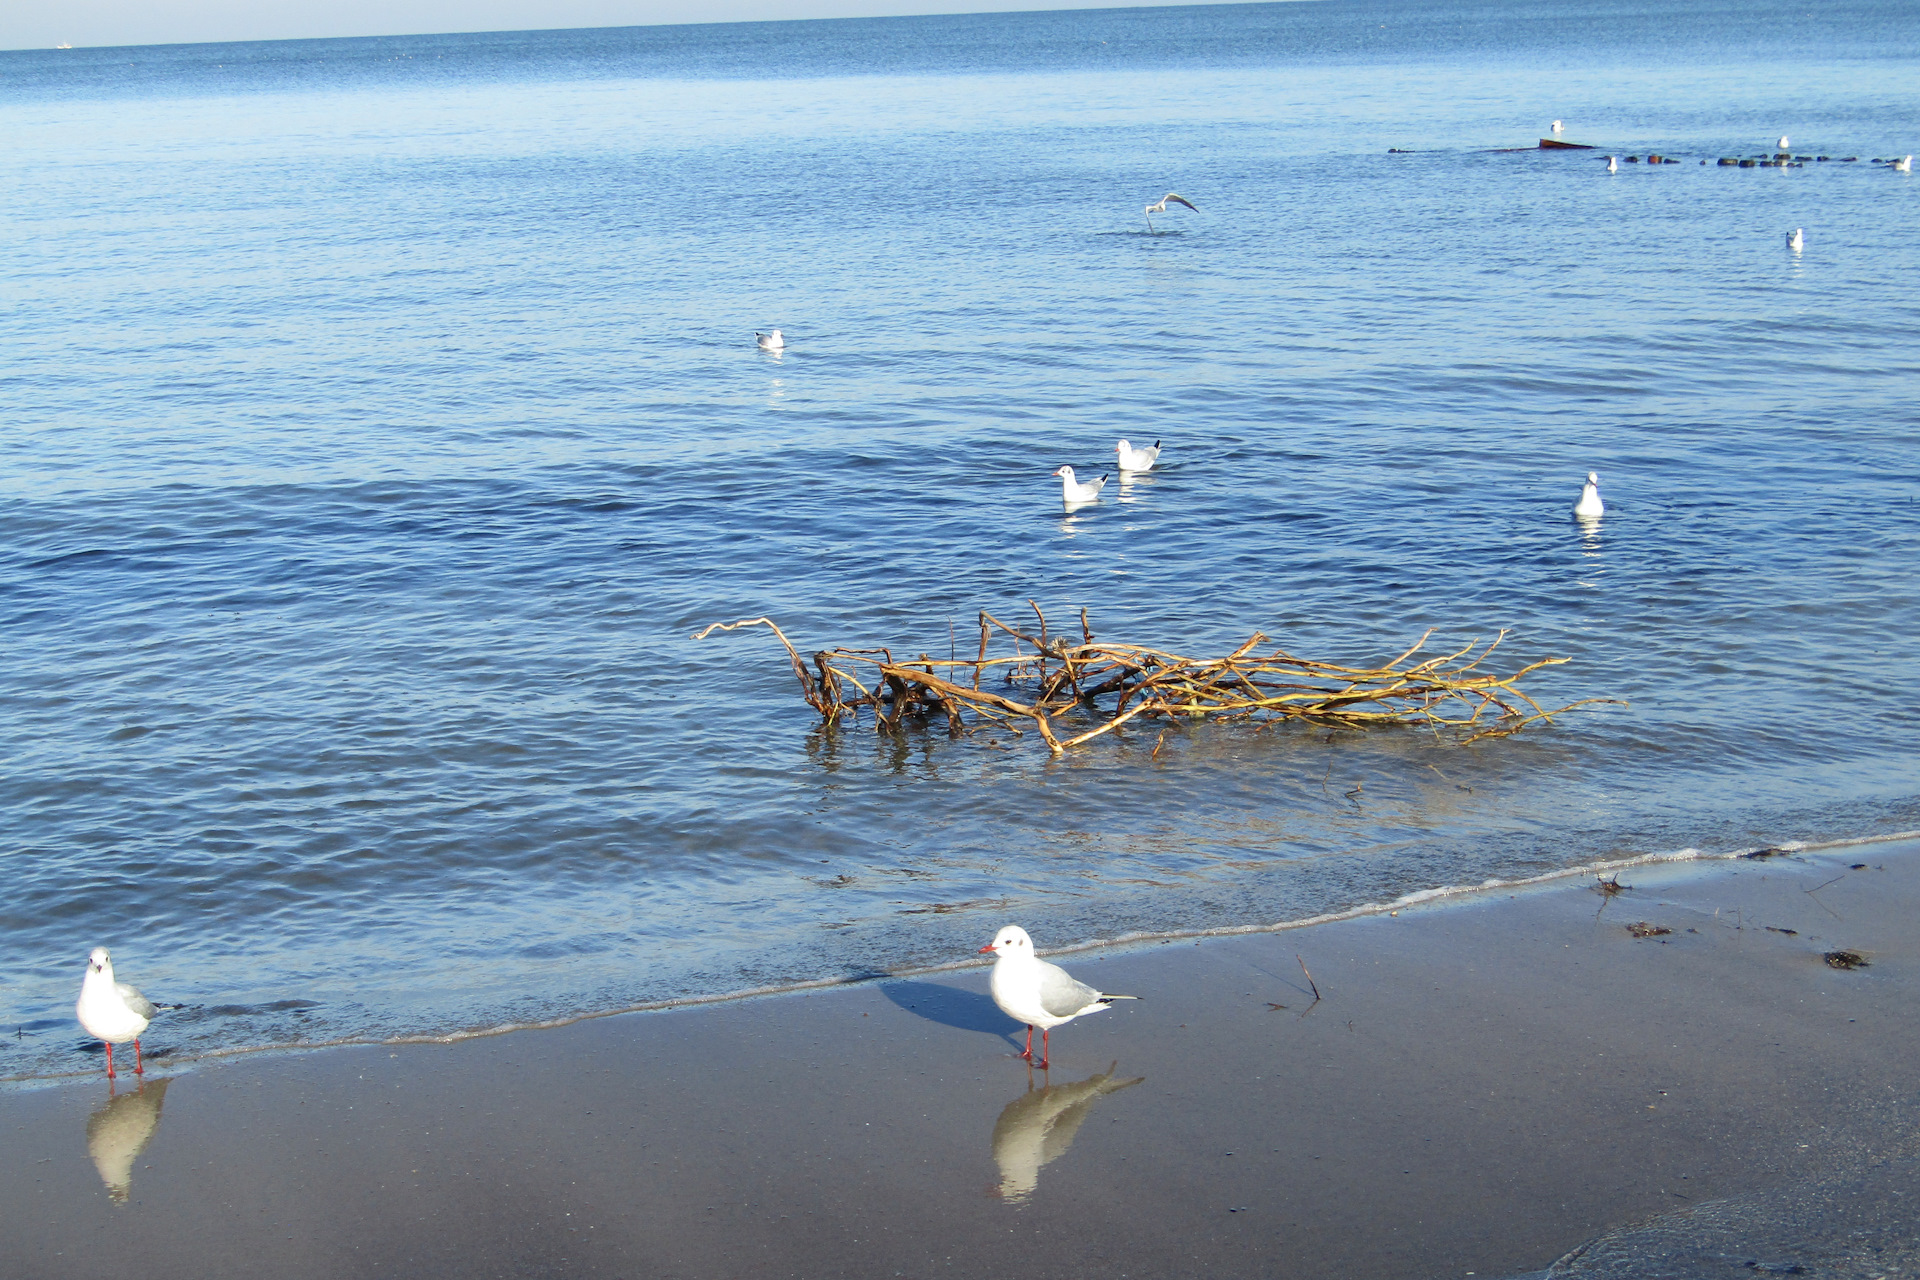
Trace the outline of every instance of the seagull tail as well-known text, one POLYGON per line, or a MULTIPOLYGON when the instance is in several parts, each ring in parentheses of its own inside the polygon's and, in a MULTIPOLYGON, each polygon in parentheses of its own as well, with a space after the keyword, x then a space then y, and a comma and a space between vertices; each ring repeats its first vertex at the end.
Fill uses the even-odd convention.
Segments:
POLYGON ((1143 998, 1137 996, 1103 993, 1100 997, 1100 1003, 1104 1004, 1116 1000, 1139 1000, 1143 998))
POLYGON ((1156 440, 1153 446, 1157 451, 1161 444, 1161 440, 1156 440))

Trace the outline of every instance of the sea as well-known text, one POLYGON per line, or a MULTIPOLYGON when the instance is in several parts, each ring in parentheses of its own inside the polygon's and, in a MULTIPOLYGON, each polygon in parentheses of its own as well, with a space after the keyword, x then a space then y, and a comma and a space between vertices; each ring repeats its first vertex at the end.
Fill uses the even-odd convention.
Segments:
POLYGON ((0 1077, 28 1084, 99 1069, 71 1014, 90 947, 111 947, 120 979, 178 1005, 146 1043, 178 1060, 278 1045, 446 1036, 959 963, 1011 921, 1043 948, 1302 921, 1416 895, 1666 854, 1868 839, 1920 827, 1920 178, 1886 162, 1920 149, 1920 11, 1907 0, 1320 0, 1313 2, 0 52, 0 629, 0 1077), (1054 758, 1032 733, 820 723, 769 630, 693 635, 711 623, 770 617, 804 654, 838 646, 944 657, 977 649, 980 612, 1031 625, 1206 658, 1262 635, 1294 655, 1357 665, 1503 638, 1493 668, 1563 657, 1522 684, 1546 708, 1606 698, 1497 740, 1428 729, 1138 722, 1054 758), (1117 439, 1162 443, 1159 465, 1069 512, 1054 471, 1112 472, 1117 439), (1570 515, 1589 470, 1608 506, 1597 525, 1570 515))

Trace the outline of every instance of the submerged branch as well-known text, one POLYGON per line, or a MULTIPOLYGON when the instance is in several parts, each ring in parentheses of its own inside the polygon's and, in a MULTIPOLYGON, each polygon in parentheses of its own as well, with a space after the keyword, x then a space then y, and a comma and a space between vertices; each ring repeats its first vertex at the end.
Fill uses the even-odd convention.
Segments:
POLYGON ((910 664, 895 661, 890 650, 837 648, 815 652, 811 668, 776 625, 764 617, 708 626, 693 638, 750 626, 766 626, 786 649, 806 700, 829 725, 869 707, 879 732, 897 729, 906 717, 941 716, 956 737, 990 724, 1005 729, 1028 720, 1056 755, 1143 717, 1287 720, 1344 728, 1421 724, 1461 731, 1465 743, 1504 737, 1578 707, 1622 702, 1589 697, 1548 711, 1516 682, 1567 658, 1541 658, 1504 677, 1481 669, 1507 633, 1414 663, 1432 632, 1380 667, 1352 666, 1299 658, 1281 649, 1257 652, 1269 638, 1259 632, 1223 658, 1194 659, 1143 646, 1097 642, 1081 610, 1082 643, 1051 634, 1038 602, 1029 601, 1038 621, 1037 636, 981 611, 979 655, 970 659, 917 657, 910 664), (1076 714, 1092 725, 1062 740, 1056 718, 1076 714), (1012 656, 989 655, 996 632, 1011 641, 1012 656), (1004 694, 982 689, 983 675, 998 669, 1004 694), (1111 715, 1103 713, 1094 698, 1117 694, 1111 715))

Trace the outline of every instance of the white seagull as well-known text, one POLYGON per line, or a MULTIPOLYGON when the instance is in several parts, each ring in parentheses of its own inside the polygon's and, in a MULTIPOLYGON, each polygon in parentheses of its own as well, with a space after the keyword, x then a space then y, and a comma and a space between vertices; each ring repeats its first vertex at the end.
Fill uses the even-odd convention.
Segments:
POLYGON ((1784 152, 1790 149, 1790 142, 1788 136, 1782 135, 1778 140, 1777 145, 1777 149, 1784 152))
POLYGON ((1185 198, 1176 193, 1168 192, 1158 203, 1146 205, 1145 210, 1146 220, 1150 231, 1154 230, 1150 215, 1157 213, 1166 214, 1168 202, 1177 203, 1197 212, 1198 208, 1185 198))
POLYGON ((1910 154, 1892 163, 1892 170, 1899 172, 1912 172, 1913 155, 1910 154))
POLYGON ((1557 135, 1563 132, 1563 124, 1561 120, 1555 119, 1550 126, 1550 132, 1557 135))
POLYGON ((1120 470, 1124 473, 1150 471, 1155 464, 1160 448, 1160 441, 1156 440, 1151 447, 1134 449, 1127 440, 1121 439, 1116 446, 1120 470))
POLYGON ((1082 1015, 1106 1009, 1113 1000, 1139 998, 1105 994, 1072 978, 1064 969, 1035 957, 1030 937, 1020 926, 1008 925, 998 932, 992 942, 980 948, 980 953, 994 952, 997 958, 991 972, 990 989, 999 1009, 1028 1026, 1027 1044, 1022 1056, 1032 1062, 1031 1035, 1036 1026, 1042 1030, 1043 1042, 1041 1058, 1036 1065, 1044 1070, 1048 1065, 1048 1038, 1051 1029, 1082 1015))
POLYGON ((1604 515, 1605 505, 1599 494, 1597 473, 1589 472, 1587 479, 1573 512, 1577 519, 1586 520, 1598 519, 1604 515))
POLYGON ((768 333, 762 333, 756 332, 757 343, 760 349, 770 351, 782 351, 785 345, 782 333, 778 328, 768 333))
POLYGON ((1606 171, 1610 173, 1618 172, 1617 157, 1609 155, 1607 159, 1606 171))
POLYGON ((1063 501, 1069 504, 1089 502, 1097 498, 1108 477, 1104 474, 1097 480, 1085 482, 1077 481, 1072 467, 1063 465, 1053 474, 1062 478, 1063 501))
POLYGON ((112 1053, 114 1043, 133 1042, 136 1053, 135 1075, 144 1075, 139 1038, 158 1009, 180 1006, 158 1006, 130 984, 116 983, 110 953, 106 948, 96 947, 91 951, 80 997, 76 1005, 77 1019, 88 1034, 106 1043, 107 1078, 116 1078, 112 1053))
POLYGON ((1786 236, 1786 244, 1794 252, 1800 252, 1804 247, 1803 228, 1796 228, 1786 236))

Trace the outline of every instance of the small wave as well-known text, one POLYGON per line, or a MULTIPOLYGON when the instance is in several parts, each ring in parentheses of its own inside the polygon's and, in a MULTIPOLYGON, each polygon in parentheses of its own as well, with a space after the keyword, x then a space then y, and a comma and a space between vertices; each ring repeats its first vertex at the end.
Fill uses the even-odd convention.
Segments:
MULTIPOLYGON (((1290 920, 1200 929, 1129 933, 1048 949, 1049 956, 1134 948, 1166 942, 1286 932, 1388 913, 1443 901, 1465 900, 1502 890, 1543 886, 1589 875, 1598 876, 1640 866, 1694 862, 1724 862, 1920 840, 1919 829, 1824 841, 1790 841, 1710 854, 1695 848, 1595 860, 1534 876, 1488 879, 1477 884, 1440 886, 1410 892, 1393 899, 1290 920)), ((509 1022, 443 1033, 369 1037, 355 1036, 228 1047, 198 1052, 166 1055, 169 1065, 213 1061, 265 1053, 302 1053, 336 1048, 448 1044, 530 1031, 550 1030, 608 1017, 709 1006, 986 967, 991 962, 972 958, 948 963, 764 985, 708 995, 673 997, 540 1019, 509 1022)), ((85 1070, 0 1076, 0 1085, 45 1084, 97 1074, 96 1067, 85 1070)))

